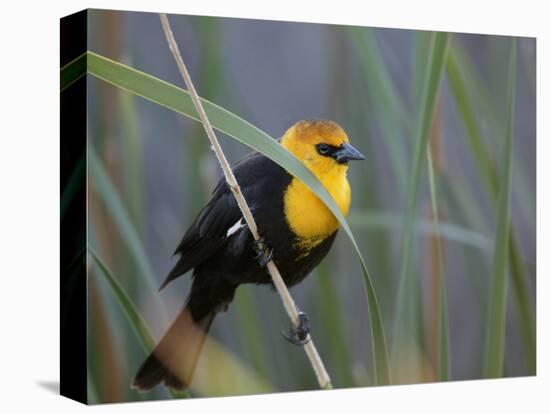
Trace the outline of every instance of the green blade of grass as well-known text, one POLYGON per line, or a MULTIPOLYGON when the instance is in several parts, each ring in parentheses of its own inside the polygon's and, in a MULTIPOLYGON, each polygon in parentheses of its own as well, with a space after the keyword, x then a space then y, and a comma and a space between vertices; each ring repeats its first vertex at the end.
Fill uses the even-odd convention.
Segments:
POLYGON ((87 66, 87 53, 84 53, 78 57, 61 68, 60 75, 60 90, 61 92, 79 79, 86 74, 87 66))
POLYGON ((137 310, 131 299, 107 267, 92 248, 88 246, 88 251, 103 274, 108 282, 124 313, 139 339, 144 351, 149 353, 153 348, 156 342, 148 329, 146 323, 137 310))
POLYGON ((454 49, 450 48, 447 61, 446 70, 448 77, 450 86, 453 93, 458 110, 462 118, 472 152, 482 177, 485 181, 487 186, 495 193, 498 186, 498 178, 494 162, 483 140, 480 128, 478 128, 475 111, 469 100, 466 83, 461 72, 460 66, 456 59, 454 49))
POLYGON ((257 372, 262 376, 267 377, 269 371, 268 366, 269 356, 266 350, 269 349, 262 333, 262 321, 258 314, 257 306, 253 295, 251 286, 242 286, 237 290, 234 302, 240 319, 240 327, 242 334, 243 348, 247 349, 253 364, 257 372))
POLYGON ((338 363, 334 364, 339 381, 339 386, 346 387, 351 387, 356 385, 353 375, 353 364, 346 341, 348 337, 345 333, 346 329, 345 321, 345 317, 342 313, 342 307, 338 297, 336 287, 331 277, 330 270, 326 262, 322 263, 317 267, 320 293, 322 299, 322 303, 320 311, 323 323, 327 328, 326 340, 334 358, 338 363))
MULTIPOLYGON (((495 163, 482 137, 481 130, 475 115, 475 111, 470 98, 467 93, 466 75, 461 72, 462 66, 458 64, 456 51, 451 47, 446 69, 450 87, 467 133, 467 137, 475 159, 476 165, 495 204, 498 209, 499 204, 498 193, 498 178, 495 163)), ((513 229, 510 226, 509 258, 511 267, 512 285, 516 303, 521 321, 520 326, 526 350, 528 369, 530 373, 534 373, 536 368, 536 348, 534 314, 530 304, 524 266, 513 229)))
MULTIPOLYGON (((493 244, 492 239, 480 233, 449 222, 439 222, 436 229, 435 223, 431 221, 416 219, 413 224, 415 232, 420 234, 438 236, 447 240, 466 245, 484 251, 492 252, 493 244)), ((357 230, 400 230, 403 225, 403 216, 397 213, 385 211, 371 210, 363 210, 361 211, 352 211, 348 218, 348 222, 357 230)))
POLYGON ((89 405, 93 405, 98 404, 100 403, 97 390, 93 376, 92 377, 91 373, 89 369, 87 372, 87 399, 86 403, 89 405))
MULTIPOLYGON (((483 113, 483 119, 490 127, 490 135, 492 138, 504 136, 506 132, 506 120, 501 111, 497 111, 496 106, 491 100, 492 95, 488 90, 487 82, 482 79, 476 69, 471 59, 464 49, 458 42, 454 42, 452 49, 449 52, 454 62, 459 62, 458 69, 462 78, 466 80, 468 89, 464 91, 471 104, 475 103, 480 108, 476 111, 483 113)), ((535 210, 535 198, 531 195, 534 188, 528 178, 523 163, 525 162, 521 157, 514 160, 514 182, 518 183, 513 187, 512 198, 516 192, 519 210, 532 230, 535 226, 535 216, 533 213, 535 210)), ((487 136, 483 135, 484 140, 482 144, 486 145, 490 143, 487 136)), ((492 157, 489 161, 493 162, 492 157)))
POLYGON ((136 228, 140 231, 143 227, 144 215, 143 209, 144 203, 142 183, 143 181, 143 157, 138 126, 138 118, 133 95, 121 91, 119 96, 120 108, 120 112, 122 116, 122 123, 124 132, 121 137, 124 141, 125 154, 125 177, 126 199, 129 200, 128 205, 130 214, 136 228))
MULTIPOLYGON (((121 236, 128 248, 137 265, 144 277, 143 278, 149 290, 156 293, 158 291, 159 285, 147 255, 134 224, 117 190, 108 175, 102 162, 90 145, 88 155, 88 164, 90 177, 92 178, 91 182, 109 212, 111 218, 117 226, 121 236)), ((166 317, 166 311, 157 294, 153 296, 159 311, 163 317, 166 317)))
POLYGON ((77 192, 82 189, 82 184, 85 180, 85 176, 86 158, 84 154, 78 160, 76 165, 67 182, 63 192, 61 196, 61 201, 60 214, 62 221, 77 192))
MULTIPOLYGON (((401 167, 405 167, 403 160, 406 149, 403 145, 403 135, 402 126, 394 120, 403 117, 403 113, 395 115, 391 109, 381 110, 379 101, 385 99, 386 88, 380 87, 380 83, 372 77, 382 73, 384 85, 393 91, 393 83, 389 76, 385 76, 386 66, 381 56, 367 64, 369 58, 365 54, 361 33, 362 29, 338 27, 335 31, 338 40, 331 46, 341 51, 337 60, 332 55, 327 57, 327 63, 331 68, 332 93, 336 99, 331 99, 330 110, 334 115, 350 127, 349 134, 361 138, 363 145, 370 147, 382 141, 385 145, 394 177, 388 179, 399 186, 399 197, 404 197, 404 182, 399 172, 401 167), (356 73, 345 74, 340 69, 343 61, 354 62, 356 59, 359 63, 356 73), (384 135, 385 139, 379 139, 380 132, 384 135), (386 122, 391 118, 394 122, 386 122)), ((385 275, 376 279, 376 291, 378 299, 389 310, 394 297, 393 290, 394 273, 391 249, 387 248, 390 235, 381 233, 376 241, 363 238, 364 248, 368 250, 371 258, 369 266, 377 268, 377 275, 385 275)), ((361 180, 362 191, 354 195, 355 205, 379 206, 382 201, 382 190, 375 188, 374 179, 361 180)), ((375 162, 368 162, 354 167, 354 175, 359 174, 375 178, 378 170, 375 162)), ((367 37, 373 38, 374 42, 368 42, 367 47, 375 43, 374 34, 367 30, 367 37)), ((380 52, 380 48, 375 48, 376 56, 380 52)), ((364 379, 371 376, 364 372, 364 379)))
POLYGON ((440 84, 443 66, 445 61, 448 43, 448 33, 435 33, 431 38, 424 82, 420 103, 421 107, 417 128, 413 162, 409 179, 404 226, 402 237, 402 257, 400 277, 398 288, 394 328, 393 350, 395 354, 403 344, 410 343, 417 335, 411 329, 415 323, 413 319, 415 314, 415 302, 407 299, 406 295, 410 293, 416 285, 412 279, 411 258, 411 247, 413 235, 413 218, 415 213, 420 184, 421 170, 426 152, 428 137, 440 84))
POLYGON ((368 75, 367 79, 372 80, 368 85, 375 88, 380 94, 379 98, 382 100, 382 107, 389 109, 391 116, 400 123, 406 124, 405 109, 403 105, 404 100, 397 92, 393 82, 389 76, 389 71, 384 62, 384 60, 377 45, 373 30, 369 28, 357 27, 349 27, 348 32, 357 51, 357 56, 363 69, 368 75))
POLYGON ((503 162, 500 178, 500 185, 497 210, 497 221, 492 276, 488 311, 486 344, 484 366, 484 376, 489 378, 502 376, 504 363, 505 335, 507 283, 507 273, 509 260, 510 210, 511 177, 512 173, 512 151, 514 120, 516 72, 517 68, 516 59, 516 40, 513 38, 511 48, 508 72, 508 93, 507 104, 508 120, 503 152, 504 153, 503 162))
POLYGON ((404 100, 398 93, 392 80, 389 76, 389 71, 385 64, 384 59, 378 47, 372 31, 368 28, 352 27, 347 31, 352 44, 356 51, 360 66, 364 74, 363 78, 367 85, 367 90, 378 103, 374 108, 382 108, 376 114, 382 123, 384 132, 388 137, 384 142, 388 147, 388 153, 391 160, 392 168, 396 173, 400 193, 405 194, 406 176, 405 149, 403 135, 408 133, 410 128, 407 117, 406 109, 403 105, 404 100))
MULTIPOLYGON (((443 257, 440 237, 436 235, 436 249, 439 285, 439 339, 438 362, 438 380, 445 381, 450 379, 450 349, 448 323, 448 312, 446 286, 446 274, 444 270, 443 257)), ((430 147, 428 145, 427 152, 428 170, 430 193, 431 202, 433 217, 435 232, 439 234, 439 211, 437 202, 436 181, 430 147)))
MULTIPOLYGON (((349 238, 358 256, 362 268, 368 304, 375 375, 377 384, 384 384, 390 382, 388 363, 387 347, 382 319, 372 280, 354 237, 345 219, 332 198, 328 192, 315 176, 297 159, 266 133, 251 124, 228 111, 202 98, 203 105, 212 124, 215 128, 263 154, 284 168, 310 188, 327 206, 338 220, 342 228, 349 238)), ((184 115, 198 121, 198 116, 187 91, 144 73, 108 59, 92 52, 88 52, 88 72, 97 78, 184 115)))
MULTIPOLYGON (((155 345, 155 341, 149 330, 145 321, 137 310, 137 308, 118 281, 92 248, 88 246, 88 251, 101 271, 112 290, 130 325, 134 331, 142 346, 145 352, 148 353, 152 351, 155 345)), ((188 391, 175 391, 168 389, 171 396, 175 398, 187 398, 191 396, 188 391)))
POLYGON ((429 31, 417 31, 415 34, 415 63, 413 77, 413 96, 415 97, 415 101, 420 101, 422 94, 422 85, 424 85, 424 79, 426 75, 426 58, 428 54, 430 44, 431 34, 429 31))

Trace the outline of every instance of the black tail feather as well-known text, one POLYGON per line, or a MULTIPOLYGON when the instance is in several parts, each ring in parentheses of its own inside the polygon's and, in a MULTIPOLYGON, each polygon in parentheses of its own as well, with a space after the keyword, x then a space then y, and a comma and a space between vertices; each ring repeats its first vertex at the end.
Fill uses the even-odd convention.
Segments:
POLYGON ((141 391, 146 391, 151 389, 162 382, 163 382, 168 386, 177 390, 182 390, 186 388, 181 381, 180 381, 172 374, 168 370, 157 358, 153 352, 144 362, 138 371, 132 383, 132 387, 141 391))
POLYGON ((195 370, 199 355, 216 312, 211 312, 204 316, 198 321, 194 321, 187 306, 175 320, 164 336, 140 367, 132 383, 132 387, 141 391, 146 391, 163 382, 167 386, 177 390, 183 390, 188 387, 195 370))

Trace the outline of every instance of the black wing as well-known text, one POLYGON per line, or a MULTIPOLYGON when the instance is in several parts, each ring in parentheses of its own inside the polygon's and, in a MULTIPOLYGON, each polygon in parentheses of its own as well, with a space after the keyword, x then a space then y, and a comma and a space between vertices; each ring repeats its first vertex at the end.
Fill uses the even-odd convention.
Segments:
MULTIPOLYGON (((174 254, 180 254, 179 260, 166 278, 160 288, 164 287, 170 282, 211 257, 226 246, 228 242, 227 231, 240 220, 242 216, 235 199, 223 177, 221 178, 213 192, 212 198, 209 202, 201 211, 196 219, 186 232, 176 250, 174 254)), ((268 158, 257 152, 251 152, 232 168, 243 193, 253 212, 255 208, 254 201, 259 199, 266 203, 265 184, 265 179, 276 179, 281 174, 287 174, 284 170, 268 158)))

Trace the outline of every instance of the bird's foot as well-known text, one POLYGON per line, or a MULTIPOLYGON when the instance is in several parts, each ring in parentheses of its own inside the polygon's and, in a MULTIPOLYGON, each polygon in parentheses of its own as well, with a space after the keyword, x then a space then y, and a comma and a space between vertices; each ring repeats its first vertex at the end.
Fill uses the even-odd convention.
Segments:
POLYGON ((273 249, 269 248, 264 239, 261 236, 260 239, 254 242, 255 259, 257 260, 261 268, 265 268, 267 265, 267 263, 271 261, 273 256, 273 249))
POLYGON ((291 328, 289 334, 287 334, 283 331, 283 335, 287 340, 293 344, 298 346, 302 346, 308 343, 312 339, 309 335, 310 330, 309 327, 309 320, 307 316, 304 312, 298 311, 298 325, 296 326, 291 322, 291 328))

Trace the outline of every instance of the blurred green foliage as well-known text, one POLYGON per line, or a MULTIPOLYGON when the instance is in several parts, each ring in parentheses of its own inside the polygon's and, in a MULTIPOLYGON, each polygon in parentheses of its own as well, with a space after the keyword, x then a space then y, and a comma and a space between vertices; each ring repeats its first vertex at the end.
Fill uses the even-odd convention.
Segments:
MULTIPOLYGON (((308 30, 325 40, 319 55, 327 59, 291 69, 301 84, 321 66, 326 72, 319 94, 327 94, 326 105, 320 115, 335 118, 367 156, 367 162, 350 170, 353 198, 349 222, 368 265, 381 312, 380 322, 387 333, 392 384, 534 374, 535 365, 534 168, 534 89, 528 85, 535 67, 533 39, 288 23, 249 22, 216 18, 174 16, 173 25, 184 57, 191 56, 191 74, 201 95, 265 129, 253 107, 255 100, 237 85, 255 82, 232 70, 232 49, 224 47, 237 29, 243 43, 252 48, 263 26, 272 40, 272 53, 300 47, 300 34, 315 47, 308 30), (509 295, 504 288, 510 276, 509 295)), ((183 302, 191 281, 185 276, 161 296, 155 291, 170 265, 170 256, 179 238, 205 201, 219 176, 200 124, 96 79, 89 79, 89 238, 95 260, 90 263, 89 339, 89 398, 93 403, 170 397, 162 387, 142 395, 128 387, 152 337, 159 338, 183 302)), ((228 313, 217 318, 190 395, 202 396, 316 389, 316 380, 302 351, 285 343, 279 332, 289 324, 276 294, 262 287, 242 286, 228 313)), ((360 271, 346 238, 339 237, 329 257, 292 294, 312 320, 312 332, 335 387, 367 386, 382 382, 372 354, 379 338, 371 337, 372 296, 365 295, 360 271)), ((92 50, 173 83, 179 83, 156 14, 96 11, 91 20, 92 50), (151 19, 150 30, 143 29, 143 45, 123 31, 151 19), (167 51, 144 57, 143 48, 167 51), (114 29, 101 36, 98 27, 109 24, 114 29)), ((223 139, 229 158, 236 160, 247 150, 223 139)), ((293 119, 316 109, 312 104, 288 118, 293 119)), ((281 134, 289 123, 274 117, 281 134)), ((281 68, 275 67, 261 79, 272 79, 281 68)), ((287 99, 306 102, 298 91, 287 99)))

